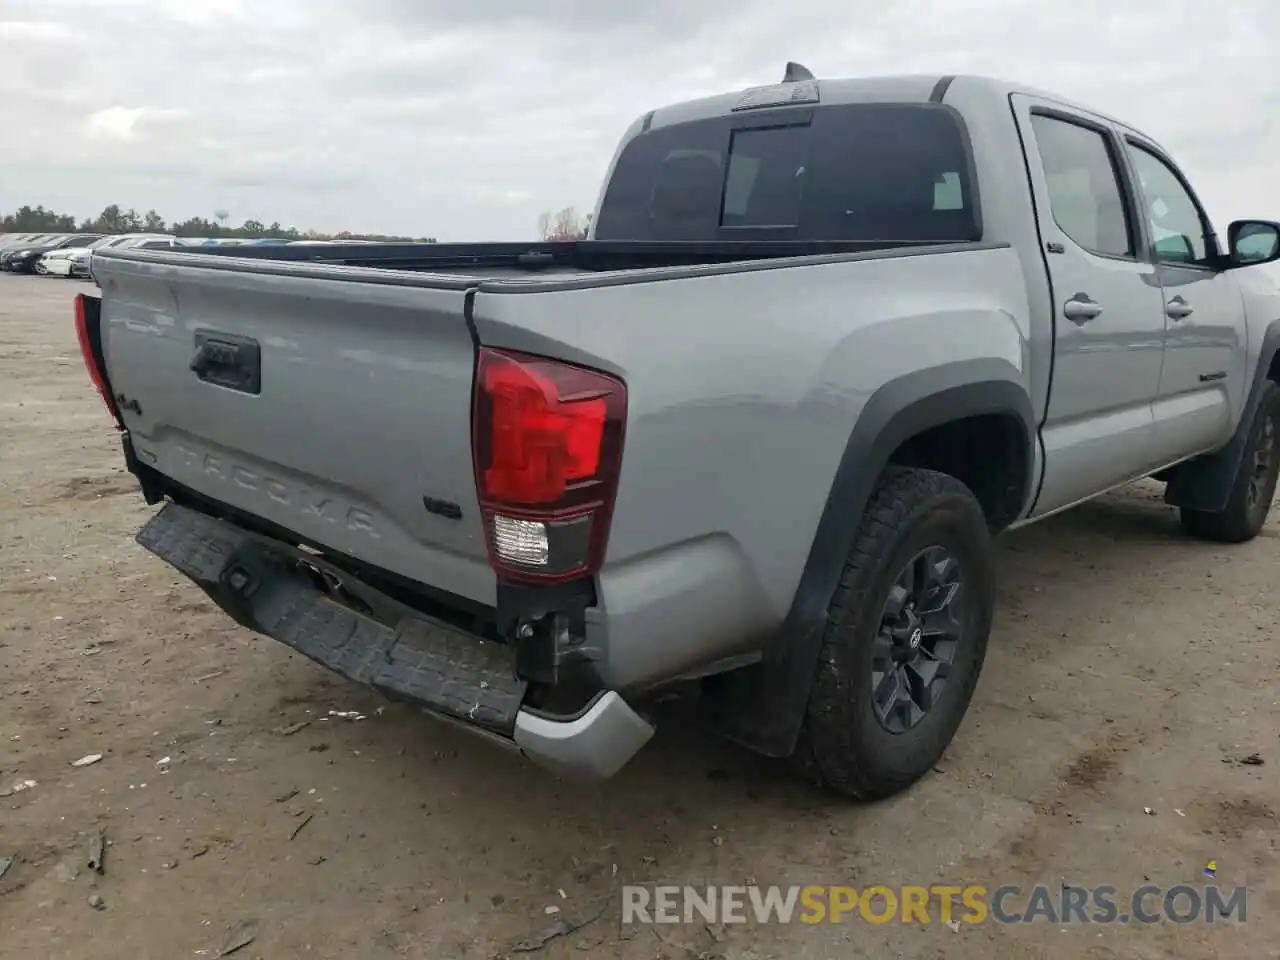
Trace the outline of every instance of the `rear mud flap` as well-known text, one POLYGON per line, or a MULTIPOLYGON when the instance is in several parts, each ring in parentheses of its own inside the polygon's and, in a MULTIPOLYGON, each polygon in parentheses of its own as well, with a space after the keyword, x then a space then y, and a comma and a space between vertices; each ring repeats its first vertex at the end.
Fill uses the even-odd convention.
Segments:
POLYGON ((443 715, 511 739, 528 684, 516 678, 514 650, 506 645, 487 641, 435 621, 404 616, 393 628, 331 600, 285 548, 278 549, 232 525, 179 505, 169 503, 139 532, 136 542, 197 583, 221 609, 246 628, 281 641, 319 664, 396 699, 409 701, 443 715))

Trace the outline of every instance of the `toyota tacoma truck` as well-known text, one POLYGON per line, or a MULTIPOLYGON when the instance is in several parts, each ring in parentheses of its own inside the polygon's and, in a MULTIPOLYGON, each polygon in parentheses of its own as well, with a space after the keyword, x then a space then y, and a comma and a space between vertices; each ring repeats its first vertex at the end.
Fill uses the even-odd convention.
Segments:
POLYGON ((859 799, 899 792, 930 769, 955 735, 976 687, 994 615, 992 538, 1139 478, 1156 477, 1189 535, 1225 542, 1248 541, 1264 524, 1277 482, 1280 298, 1261 264, 1280 258, 1280 223, 1242 219, 1219 234, 1175 160, 1139 129, 1045 92, 973 76, 822 79, 789 64, 783 82, 655 109, 630 126, 612 160, 586 240, 560 243, 382 244, 95 251, 90 266, 101 293, 77 299, 76 323, 87 369, 121 432, 124 456, 148 504, 162 504, 137 541, 199 585, 232 619, 351 679, 418 706, 563 773, 610 777, 643 747, 655 729, 650 700, 678 684, 695 690, 712 726, 765 755, 791 758, 819 783, 859 799))

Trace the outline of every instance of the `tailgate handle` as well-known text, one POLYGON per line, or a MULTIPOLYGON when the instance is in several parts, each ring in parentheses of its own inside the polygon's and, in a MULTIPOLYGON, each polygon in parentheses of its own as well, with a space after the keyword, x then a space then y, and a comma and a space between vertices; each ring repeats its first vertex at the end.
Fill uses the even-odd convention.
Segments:
POLYGON ((195 352, 188 367, 202 381, 240 392, 257 395, 261 393, 261 352, 259 343, 251 338, 206 330, 196 330, 195 335, 195 352))

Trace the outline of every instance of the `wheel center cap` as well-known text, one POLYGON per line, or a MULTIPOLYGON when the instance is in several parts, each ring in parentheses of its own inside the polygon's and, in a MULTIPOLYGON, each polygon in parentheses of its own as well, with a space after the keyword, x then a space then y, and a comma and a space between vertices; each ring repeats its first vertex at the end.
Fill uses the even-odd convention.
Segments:
POLYGON ((923 632, 921 628, 917 626, 910 634, 908 644, 910 649, 913 651, 917 650, 922 642, 923 632))

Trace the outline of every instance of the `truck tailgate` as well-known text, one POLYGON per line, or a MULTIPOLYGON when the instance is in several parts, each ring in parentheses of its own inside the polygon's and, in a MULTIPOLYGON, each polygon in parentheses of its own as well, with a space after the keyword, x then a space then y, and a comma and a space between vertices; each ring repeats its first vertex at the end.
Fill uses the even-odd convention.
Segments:
POLYGON ((471 459, 470 419, 475 350, 464 312, 468 282, 417 275, 412 284, 379 282, 358 276, 265 275, 182 264, 95 257, 94 274, 102 289, 103 350, 108 374, 140 461, 199 494, 242 510, 297 534, 301 543, 319 545, 479 603, 493 604, 496 578, 488 564, 471 459))

